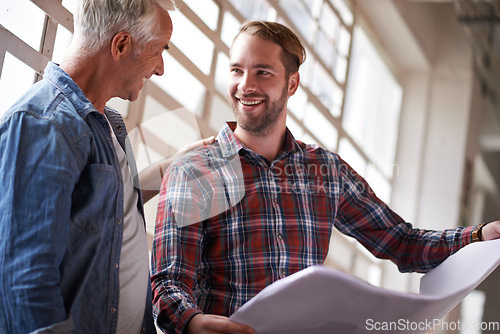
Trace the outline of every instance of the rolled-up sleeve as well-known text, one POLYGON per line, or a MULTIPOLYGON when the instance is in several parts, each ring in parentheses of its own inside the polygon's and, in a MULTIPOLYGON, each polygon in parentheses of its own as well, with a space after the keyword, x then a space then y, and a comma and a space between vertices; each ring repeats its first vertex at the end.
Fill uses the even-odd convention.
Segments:
POLYGON ((442 231, 436 231, 413 228, 411 224, 405 221, 377 197, 366 181, 349 166, 341 160, 338 171, 342 185, 340 189, 338 213, 336 218, 335 225, 340 231, 355 238, 378 258, 389 259, 398 265, 398 269, 402 272, 426 272, 434 268, 452 254, 470 242, 471 227, 459 227, 442 231))

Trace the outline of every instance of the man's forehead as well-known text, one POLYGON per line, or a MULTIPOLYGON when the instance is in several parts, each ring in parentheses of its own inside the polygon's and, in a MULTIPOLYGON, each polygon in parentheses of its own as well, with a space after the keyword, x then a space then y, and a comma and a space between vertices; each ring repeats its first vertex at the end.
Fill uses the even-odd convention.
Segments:
POLYGON ((233 55, 244 56, 259 55, 271 57, 270 61, 280 57, 281 53, 282 47, 274 42, 266 40, 256 35, 244 32, 236 37, 230 49, 230 57, 232 58, 233 55))

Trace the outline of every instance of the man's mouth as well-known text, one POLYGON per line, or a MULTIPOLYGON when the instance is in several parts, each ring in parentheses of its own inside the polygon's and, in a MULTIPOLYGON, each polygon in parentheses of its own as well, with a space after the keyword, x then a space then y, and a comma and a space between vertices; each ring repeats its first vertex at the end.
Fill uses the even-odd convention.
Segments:
POLYGON ((248 100, 238 99, 243 105, 248 106, 254 106, 262 103, 265 100, 248 100))

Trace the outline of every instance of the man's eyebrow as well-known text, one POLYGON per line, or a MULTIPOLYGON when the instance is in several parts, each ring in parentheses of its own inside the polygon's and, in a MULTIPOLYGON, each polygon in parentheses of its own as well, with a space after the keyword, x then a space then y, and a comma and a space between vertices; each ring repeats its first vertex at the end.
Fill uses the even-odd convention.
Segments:
POLYGON ((271 65, 267 64, 257 64, 252 67, 254 68, 260 68, 269 69, 273 69, 275 68, 271 65))
MULTIPOLYGON (((268 64, 256 64, 252 66, 252 68, 257 69, 261 68, 268 69, 274 69, 274 67, 272 65, 268 64)), ((230 63, 230 67, 242 67, 240 63, 230 63)))

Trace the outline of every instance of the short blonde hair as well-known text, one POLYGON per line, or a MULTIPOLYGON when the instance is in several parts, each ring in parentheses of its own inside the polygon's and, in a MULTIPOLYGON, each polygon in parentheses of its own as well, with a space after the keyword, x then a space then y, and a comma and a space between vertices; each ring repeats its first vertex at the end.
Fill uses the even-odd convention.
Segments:
POLYGON ((288 75, 297 72, 301 64, 305 61, 306 55, 305 49, 296 34, 287 27, 279 23, 260 20, 246 21, 240 28, 239 32, 232 42, 243 32, 257 36, 267 41, 272 42, 281 46, 283 50, 282 57, 282 62, 286 70, 288 75))

